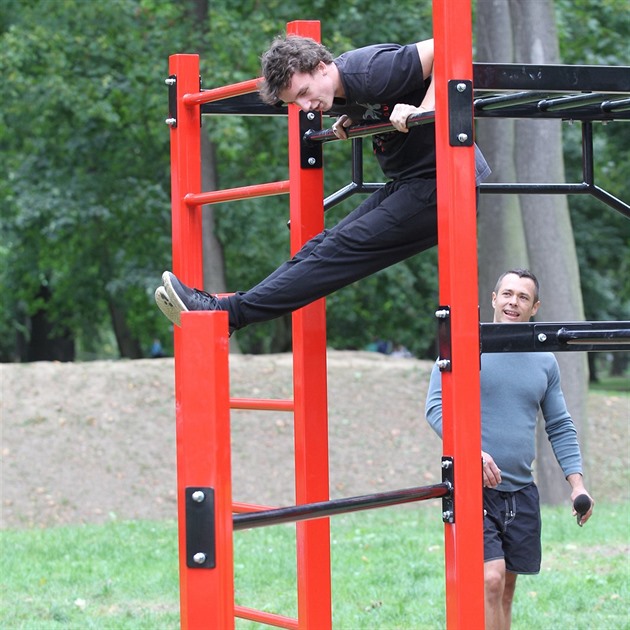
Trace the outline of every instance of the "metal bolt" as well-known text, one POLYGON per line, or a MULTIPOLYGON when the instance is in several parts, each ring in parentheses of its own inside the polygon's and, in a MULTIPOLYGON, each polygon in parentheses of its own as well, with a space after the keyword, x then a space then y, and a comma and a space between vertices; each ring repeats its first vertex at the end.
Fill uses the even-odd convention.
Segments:
POLYGON ((449 368, 451 364, 450 360, 442 359, 441 359, 437 361, 437 365, 440 370, 443 371, 449 368))
POLYGON ((195 553, 193 557, 193 561, 197 564, 201 564, 205 563, 206 559, 206 554, 202 552, 197 552, 199 553, 195 553))
POLYGON ((175 118, 167 118, 165 121, 166 124, 172 127, 176 125, 176 121, 177 122, 175 118))
POLYGON ((542 333, 541 333, 539 334, 538 335, 538 341, 542 343, 544 343, 547 339, 547 338, 546 334, 542 333))
POLYGON ((443 469, 447 469, 451 467, 452 465, 452 461, 446 459, 441 462, 441 466, 443 469))
POLYGON ((457 137, 460 143, 463 143, 467 141, 468 139, 468 135, 465 133, 459 133, 457 137))
POLYGON ((171 86, 169 85, 173 85, 176 83, 176 79, 174 78, 168 77, 170 78, 165 79, 165 84, 171 86))
POLYGON ((465 83, 458 83, 457 86, 457 91, 461 93, 462 92, 466 91, 467 87, 465 83))
POLYGON ((308 112, 307 115, 307 119, 310 120, 314 120, 315 118, 315 114, 312 112, 308 112))
POLYGON ((191 496, 192 500, 198 503, 202 503, 205 499, 205 495, 203 491, 198 490, 198 491, 193 492, 191 496))
POLYGON ((316 163, 316 159, 314 157, 310 157, 309 159, 308 157, 308 164, 312 166, 314 166, 316 163))
POLYGON ((435 316, 436 318, 445 319, 449 317, 449 310, 445 309, 440 309, 435 312, 435 316))
POLYGON ((442 512, 442 517, 444 521, 451 521, 453 517, 453 511, 449 510, 442 512))

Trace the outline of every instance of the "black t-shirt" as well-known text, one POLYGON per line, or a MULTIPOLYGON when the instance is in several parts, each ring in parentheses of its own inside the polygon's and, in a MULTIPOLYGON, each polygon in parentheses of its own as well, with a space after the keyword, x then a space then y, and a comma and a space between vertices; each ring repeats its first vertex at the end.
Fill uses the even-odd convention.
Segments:
MULTIPOLYGON (((430 80, 425 81, 416 45, 378 44, 350 51, 339 56, 333 61, 339 70, 346 96, 345 100, 336 98, 330 113, 337 115, 346 114, 355 122, 375 120, 386 121, 397 103, 419 106, 425 96, 430 80)), ((389 132, 372 136, 374 152, 385 175, 393 180, 413 177, 436 178, 435 153, 435 127, 433 123, 411 127, 409 133, 389 132)))

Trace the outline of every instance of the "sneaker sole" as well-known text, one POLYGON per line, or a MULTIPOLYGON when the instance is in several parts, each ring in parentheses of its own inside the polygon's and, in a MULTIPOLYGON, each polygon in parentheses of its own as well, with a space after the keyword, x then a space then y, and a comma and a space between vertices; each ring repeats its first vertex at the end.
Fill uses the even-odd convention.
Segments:
POLYGON ((165 271, 162 276, 163 287, 165 290, 168 298, 172 305, 173 306, 179 309, 179 312, 189 310, 181 300, 175 291, 172 285, 171 278, 172 274, 168 271, 165 271))
POLYGON ((155 295, 155 300, 158 307, 165 316, 174 324, 181 327, 181 314, 182 310, 188 310, 185 308, 180 308, 171 301, 167 292, 163 286, 157 288, 155 295))

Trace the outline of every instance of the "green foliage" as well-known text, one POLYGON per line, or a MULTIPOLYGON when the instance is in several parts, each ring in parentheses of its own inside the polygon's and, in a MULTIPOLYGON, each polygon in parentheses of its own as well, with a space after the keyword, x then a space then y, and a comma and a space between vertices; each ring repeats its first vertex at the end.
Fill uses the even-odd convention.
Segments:
MULTIPOLYGON (((591 196, 568 196, 579 263, 585 314, 591 320, 630 320, 630 220, 591 196)), ((628 64, 628 42, 630 38, 630 5, 623 0, 556 0, 558 28, 563 63, 619 66, 628 64)), ((630 171, 630 125, 623 120, 605 124, 593 123, 595 184, 627 203, 630 202, 630 181, 627 175, 630 171)), ((568 181, 582 181, 581 125, 565 126, 565 158, 568 181)))
MULTIPOLYGON (((394 21, 389 4, 331 0, 205 2, 158 0, 113 0, 102 4, 75 0, 1 0, 0 23, 3 106, 0 110, 0 139, 5 175, 0 181, 1 225, 0 288, 4 303, 0 316, 0 361, 16 357, 16 332, 28 336, 28 318, 43 309, 59 335, 70 333, 87 352, 98 355, 111 339, 114 320, 137 346, 146 350, 155 336, 169 346, 170 326, 153 305, 152 293, 163 269, 170 268, 169 137, 165 124, 167 92, 163 85, 170 53, 199 52, 204 87, 215 87, 258 76, 260 54, 289 21, 300 19, 321 20, 322 39, 334 53, 378 41, 412 42, 432 36, 431 0, 398 2, 394 21)), ((434 320, 437 290, 435 250, 352 285, 328 298, 329 342, 334 347, 363 347, 375 336, 402 343, 419 356, 433 356, 434 320)), ((581 269, 585 305, 589 318, 629 318, 628 222, 611 212, 601 212, 601 203, 585 197, 570 198, 581 269)), ((225 250, 228 290, 243 290, 258 282, 288 257, 287 197, 270 197, 217 206, 217 232, 225 250)), ((221 188, 288 179, 285 118, 207 117, 203 127, 217 148, 218 183, 221 188)), ((630 34, 630 9, 624 0, 555 0, 562 54, 565 63, 623 64, 630 34)), ((596 130, 596 182, 622 199, 629 199, 629 125, 618 123, 596 130)), ((286 350, 286 323, 281 320, 239 332, 239 344, 244 351, 286 350)), ((336 143, 325 148, 325 195, 329 195, 351 181, 350 143, 336 143)), ((567 129, 567 166, 579 177, 579 133, 567 129)), ((366 143, 364 161, 365 181, 383 181, 366 143)), ((362 199, 356 196, 328 213, 326 224, 336 222, 362 199)), ((119 354, 133 357, 134 348, 122 345, 118 328, 119 354)))
POLYGON ((5 86, 0 123, 0 141, 6 160, 7 177, 0 190, 3 207, 2 237, 5 245, 0 286, 3 296, 11 295, 2 316, 2 357, 11 352, 12 329, 42 307, 58 327, 72 330, 74 335, 89 341, 99 337, 113 310, 122 311, 127 329, 146 348, 154 335, 165 336, 168 328, 150 305, 152 290, 169 258, 168 132, 163 124, 166 92, 158 87, 166 74, 166 52, 180 43, 176 37, 178 12, 171 4, 149 13, 144 2, 125 0, 96 4, 68 0, 53 3, 33 0, 16 8, 13 22, 2 35, 3 56, 0 64, 5 86), (51 298, 45 305, 36 299, 40 286, 49 287, 51 298), (171 32, 170 42, 162 33, 171 32))

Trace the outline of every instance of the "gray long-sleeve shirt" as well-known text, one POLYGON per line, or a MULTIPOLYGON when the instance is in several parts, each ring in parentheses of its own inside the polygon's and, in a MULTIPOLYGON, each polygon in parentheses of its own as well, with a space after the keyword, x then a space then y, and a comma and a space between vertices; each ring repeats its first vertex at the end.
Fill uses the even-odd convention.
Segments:
MULTIPOLYGON (((564 473, 565 477, 573 473, 582 473, 582 464, 576 429, 567 408, 560 384, 560 372, 555 356, 550 353, 494 353, 481 355, 481 401, 482 449, 493 457, 501 472, 502 481, 496 489, 513 492, 533 482, 533 462, 535 458, 535 432, 538 409, 542 410, 547 434, 558 462, 564 473)), ((441 374, 435 364, 431 376, 425 411, 428 422, 440 437, 442 436, 442 401, 441 374)))

